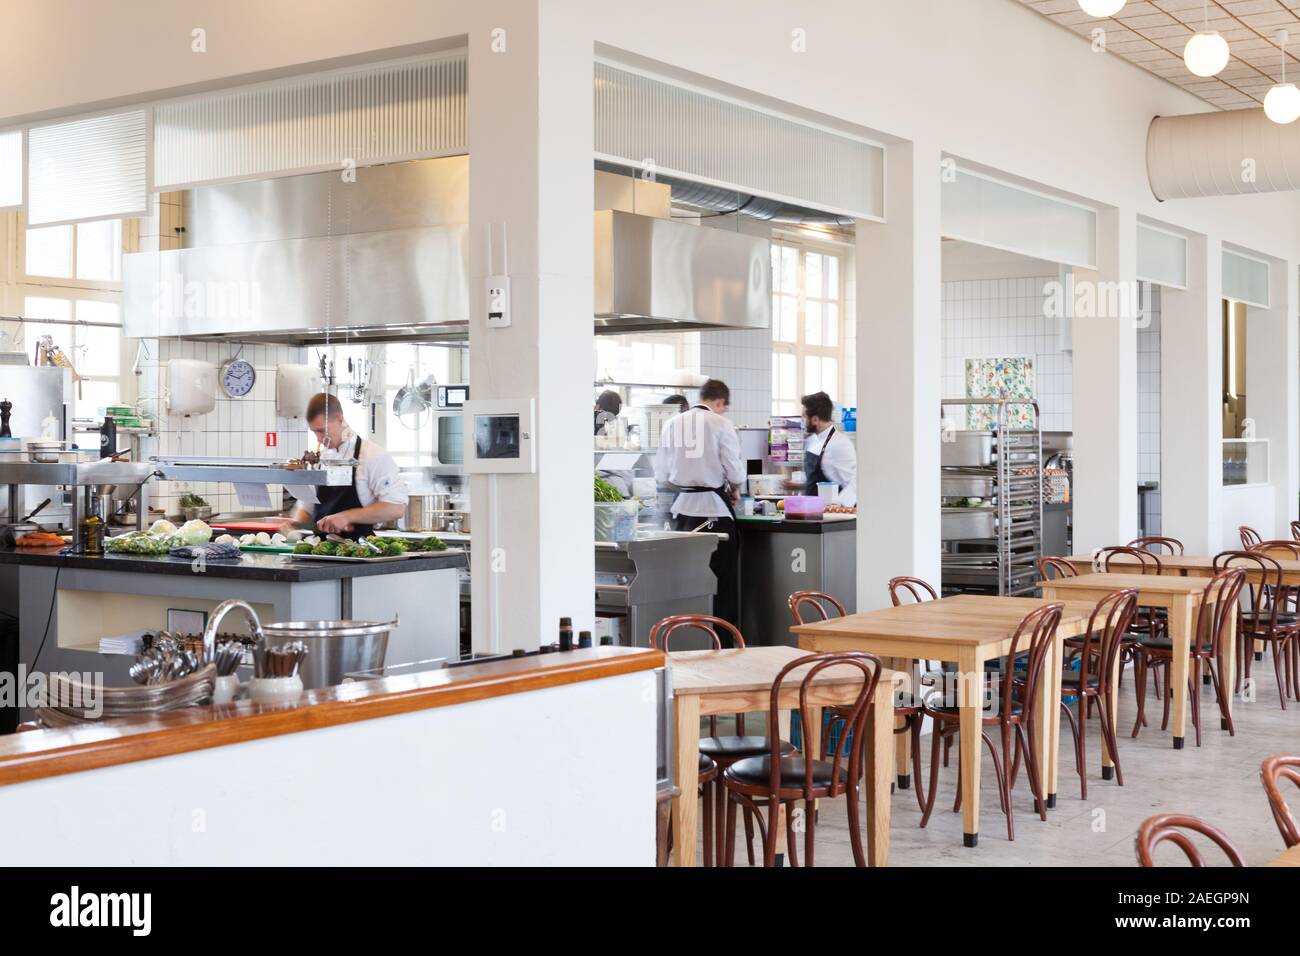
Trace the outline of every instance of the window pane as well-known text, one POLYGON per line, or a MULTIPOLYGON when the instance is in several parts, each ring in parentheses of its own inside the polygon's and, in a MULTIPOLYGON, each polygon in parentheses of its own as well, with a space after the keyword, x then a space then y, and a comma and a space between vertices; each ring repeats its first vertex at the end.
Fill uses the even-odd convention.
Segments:
POLYGON ((780 296, 779 300, 779 320, 776 339, 779 341, 792 343, 797 342, 798 301, 792 296, 780 296))
POLYGON ((119 384, 114 381, 92 381, 84 380, 79 383, 78 388, 74 388, 74 417, 97 419, 103 419, 106 406, 119 403, 119 384))
POLYGON ((821 390, 827 391, 833 399, 838 400, 839 385, 838 380, 838 360, 830 357, 823 357, 821 361, 821 390))
POLYGON ((805 344, 814 345, 823 345, 823 306, 821 302, 810 300, 805 302, 805 344))
POLYGON ((72 278, 72 241, 73 231, 70 225, 30 229, 26 230, 26 270, 27 275, 66 278, 72 278))
POLYGON ((781 247, 782 263, 780 291, 791 294, 799 293, 798 268, 799 255, 798 250, 787 246, 781 247))
POLYGON ((822 390, 821 377, 821 358, 817 356, 806 356, 804 366, 805 375, 802 390, 804 394, 810 394, 822 390))
POLYGON ((823 289, 822 261, 823 257, 819 254, 810 252, 805 254, 805 291, 807 295, 822 297, 825 293, 823 289))
POLYGON ((826 255, 825 260, 826 273, 827 281, 826 286, 827 292, 827 296, 831 298, 838 298, 840 294, 839 266, 840 262, 839 257, 830 255, 826 255))
POLYGON ((796 359, 794 354, 785 352, 774 352, 773 357, 773 400, 797 400, 796 359))
MULTIPOLYGON (((121 333, 119 329, 108 329, 95 327, 77 328, 77 353, 73 362, 82 374, 97 376, 117 376, 120 372, 121 333)), ((120 324, 119 307, 114 303, 79 299, 76 303, 75 312, 78 321, 120 324)))
POLYGON ((825 346, 836 347, 839 343, 839 309, 837 304, 832 302, 824 305, 825 322, 824 326, 825 332, 823 342, 825 346))
POLYGON ((105 220, 76 225, 76 276, 80 279, 95 281, 118 282, 121 278, 121 220, 105 220))

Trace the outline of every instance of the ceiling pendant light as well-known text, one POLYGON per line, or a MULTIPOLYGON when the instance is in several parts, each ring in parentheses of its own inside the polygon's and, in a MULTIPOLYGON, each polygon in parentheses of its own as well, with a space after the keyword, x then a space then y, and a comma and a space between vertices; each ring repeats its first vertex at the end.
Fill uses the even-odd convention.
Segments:
POLYGON ((1282 67, 1281 82, 1269 89, 1264 101, 1264 111, 1270 120, 1281 125, 1289 124, 1300 118, 1300 91, 1295 84, 1286 82, 1286 45, 1289 39, 1289 33, 1285 30, 1279 30, 1277 34, 1278 43, 1282 50, 1282 67))
MULTIPOLYGON (((1228 44, 1218 32, 1206 29, 1193 35, 1187 42, 1184 52, 1184 61, 1189 70, 1197 76, 1208 77, 1217 75, 1227 65, 1230 55, 1228 44)), ((1208 0, 1205 0, 1203 12, 1204 24, 1208 28, 1208 0)))
POLYGON ((1095 18, 1110 17, 1116 14, 1124 7, 1126 0, 1079 0, 1079 4, 1082 10, 1090 16, 1095 18))

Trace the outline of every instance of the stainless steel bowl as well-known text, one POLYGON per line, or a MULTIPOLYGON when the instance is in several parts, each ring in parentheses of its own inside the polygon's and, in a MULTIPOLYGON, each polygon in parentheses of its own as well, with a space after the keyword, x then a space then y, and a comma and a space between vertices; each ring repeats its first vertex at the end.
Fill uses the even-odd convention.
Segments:
POLYGON ((26 443, 31 460, 38 463, 59 463, 61 453, 65 449, 66 443, 60 440, 33 440, 26 443))
POLYGON ((309 648, 299 670, 305 689, 327 687, 339 684, 348 673, 384 667, 389 632, 399 623, 396 619, 386 622, 374 622, 350 620, 326 621, 294 621, 263 625, 266 645, 272 648, 298 639, 306 642, 309 648))

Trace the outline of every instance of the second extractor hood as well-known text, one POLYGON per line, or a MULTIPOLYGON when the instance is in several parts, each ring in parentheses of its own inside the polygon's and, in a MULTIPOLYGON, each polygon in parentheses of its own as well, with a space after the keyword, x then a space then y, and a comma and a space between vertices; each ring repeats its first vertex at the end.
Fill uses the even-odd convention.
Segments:
POLYGON ((597 333, 726 329, 769 329, 771 322, 770 240, 723 229, 679 223, 666 219, 612 210, 595 211, 595 320, 597 333))

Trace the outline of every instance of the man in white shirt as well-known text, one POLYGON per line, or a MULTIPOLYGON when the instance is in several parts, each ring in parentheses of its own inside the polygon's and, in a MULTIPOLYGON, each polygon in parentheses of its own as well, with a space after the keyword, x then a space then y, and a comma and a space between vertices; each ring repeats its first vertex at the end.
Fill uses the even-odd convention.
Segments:
POLYGON ((711 379, 702 386, 698 403, 667 421, 663 427, 655 464, 656 480, 666 490, 679 491, 671 508, 674 529, 691 532, 704 524, 706 530, 727 535, 727 539, 720 542, 711 559, 711 567, 717 579, 717 593, 714 600, 714 615, 739 625, 738 590, 738 542, 733 505, 745 476, 738 435, 734 426, 722 413, 729 407, 729 390, 725 383, 711 379))
POLYGON ((802 397, 803 414, 806 430, 809 436, 805 444, 804 472, 805 482, 802 493, 811 496, 818 495, 817 484, 827 482, 837 485, 836 504, 856 506, 856 452, 853 442, 841 433, 833 424, 834 406, 826 392, 818 392, 802 397))
POLYGON ((320 392, 309 401, 305 416, 309 427, 321 443, 321 461, 357 459, 358 463, 353 469, 353 481, 347 485, 336 486, 322 485, 296 488, 300 502, 289 520, 288 525, 313 523, 318 531, 326 533, 346 533, 357 539, 371 534, 378 523, 398 520, 404 515, 409 495, 393 458, 381 447, 355 434, 344 419, 341 404, 336 396, 320 392))

